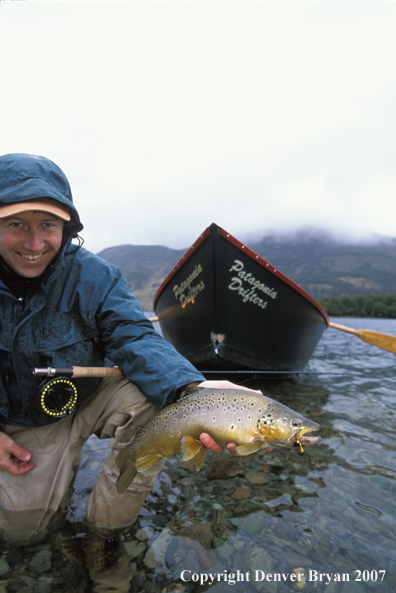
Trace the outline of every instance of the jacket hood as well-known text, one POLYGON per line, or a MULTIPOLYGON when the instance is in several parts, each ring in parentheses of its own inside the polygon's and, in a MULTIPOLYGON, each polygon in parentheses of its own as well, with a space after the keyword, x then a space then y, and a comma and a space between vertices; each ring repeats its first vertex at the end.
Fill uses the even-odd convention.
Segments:
POLYGON ((78 234, 83 228, 78 212, 74 205, 70 185, 63 171, 53 162, 45 157, 20 153, 0 155, 0 204, 9 204, 39 198, 51 198, 59 202, 68 208, 71 218, 64 226, 64 243, 78 234))

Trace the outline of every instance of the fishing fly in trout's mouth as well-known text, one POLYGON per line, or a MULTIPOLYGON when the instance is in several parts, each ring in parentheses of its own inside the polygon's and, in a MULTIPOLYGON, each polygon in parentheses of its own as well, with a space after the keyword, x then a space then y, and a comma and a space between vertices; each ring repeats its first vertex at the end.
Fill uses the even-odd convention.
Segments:
POLYGON ((291 416, 289 410, 277 415, 276 412, 281 405, 273 404, 273 410, 262 415, 259 419, 257 427, 270 447, 285 446, 299 446, 301 451, 304 452, 303 445, 317 444, 321 441, 321 437, 306 436, 306 434, 319 429, 320 427, 317 423, 302 417, 297 414, 291 416))
POLYGON ((295 446, 299 446, 302 453, 305 452, 303 448, 302 443, 304 443, 304 445, 317 444, 321 441, 321 436, 305 436, 305 433, 314 431, 319 429, 319 425, 318 428, 312 428, 304 429, 300 431, 296 431, 291 437, 289 442, 293 442, 295 446))

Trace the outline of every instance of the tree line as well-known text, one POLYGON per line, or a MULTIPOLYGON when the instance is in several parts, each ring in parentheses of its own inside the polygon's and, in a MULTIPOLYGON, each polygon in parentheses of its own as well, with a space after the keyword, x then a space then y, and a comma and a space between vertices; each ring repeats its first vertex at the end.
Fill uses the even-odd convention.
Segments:
POLYGON ((357 295, 326 297, 318 301, 330 316, 341 317, 360 317, 383 318, 396 318, 396 294, 386 294, 384 295, 357 295))

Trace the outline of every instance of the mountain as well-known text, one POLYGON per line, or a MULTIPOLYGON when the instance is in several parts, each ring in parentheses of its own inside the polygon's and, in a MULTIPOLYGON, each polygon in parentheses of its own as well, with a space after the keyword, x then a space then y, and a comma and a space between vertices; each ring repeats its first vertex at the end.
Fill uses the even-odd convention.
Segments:
POLYGON ((301 286, 316 299, 331 296, 359 294, 379 294, 396 293, 396 239, 381 239, 374 243, 349 244, 339 242, 324 235, 312 235, 308 233, 300 233, 292 237, 282 239, 267 237, 249 246, 301 286))
MULTIPOLYGON (((334 240, 323 234, 303 232, 288 236, 270 236, 245 242, 248 246, 282 272, 288 276, 318 300, 330 296, 366 294, 387 294, 396 293, 396 239, 380 239, 375 243, 351 244, 334 240)), ((152 311, 152 301, 157 289, 163 280, 187 249, 177 250, 161 246, 143 246, 123 245, 103 250, 97 255, 121 268, 134 294, 139 298, 144 310, 152 311)))
POLYGON ((162 246, 144 246, 123 245, 109 248, 98 253, 98 256, 120 268, 124 275, 132 291, 139 300, 144 310, 148 311, 152 311, 153 298, 157 290, 164 278, 186 251, 185 249, 179 250, 172 249, 162 246))

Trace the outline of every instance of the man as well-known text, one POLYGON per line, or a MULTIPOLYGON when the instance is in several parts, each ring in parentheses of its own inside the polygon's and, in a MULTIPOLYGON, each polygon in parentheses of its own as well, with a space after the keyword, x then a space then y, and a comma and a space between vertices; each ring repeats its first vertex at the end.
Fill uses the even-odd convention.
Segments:
MULTIPOLYGON (((53 162, 43 157, 24 154, 9 154, 0 158, 0 431, 0 520, 3 531, 24 534, 41 534, 65 503, 79 467, 81 447, 92 433, 101 438, 113 438, 111 454, 105 462, 87 505, 87 521, 104 536, 127 529, 134 522, 161 466, 160 462, 151 469, 137 476, 125 493, 118 495, 115 486, 119 471, 115 463, 116 454, 133 439, 137 427, 147 421, 155 411, 176 400, 189 385, 213 385, 154 330, 119 270, 88 251, 70 243, 83 228, 65 175, 53 162), (126 376, 106 379, 86 378, 78 380, 79 394, 75 412, 60 418, 47 414, 37 397, 38 379, 31 374, 32 367, 106 366, 117 365, 126 376)), ((217 453, 222 450, 209 435, 202 434, 202 442, 217 453)))

